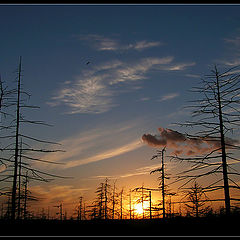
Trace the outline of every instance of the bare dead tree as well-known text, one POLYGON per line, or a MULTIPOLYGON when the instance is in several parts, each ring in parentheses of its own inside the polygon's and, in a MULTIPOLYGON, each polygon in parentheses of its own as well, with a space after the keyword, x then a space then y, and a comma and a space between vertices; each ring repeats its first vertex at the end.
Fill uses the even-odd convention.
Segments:
MULTIPOLYGON (((6 118, 6 117, 10 115, 7 111, 7 109, 13 105, 14 95, 16 91, 15 89, 9 89, 9 88, 2 79, 0 74, 0 106, 1 124, 2 122, 2 117, 6 118)), ((9 126, 1 125, 0 128, 0 130, 11 128, 10 124, 9 126)))
POLYGON ((6 92, 6 88, 3 88, 2 82, 0 82, 0 93, 1 107, 0 111, 2 111, 2 107, 10 107, 14 108, 15 116, 11 113, 3 113, 10 118, 9 119, 10 125, 3 129, 11 130, 15 128, 15 130, 9 134, 0 136, 0 138, 8 142, 6 147, 1 146, 0 150, 6 154, 0 157, 0 161, 7 166, 9 174, 0 176, 0 182, 12 183, 12 189, 5 192, 5 195, 11 195, 11 219, 15 221, 17 209, 17 198, 18 200, 18 216, 20 216, 20 204, 21 198, 20 194, 21 178, 25 176, 24 172, 28 172, 28 180, 34 180, 47 182, 52 180, 57 177, 60 178, 66 178, 54 174, 50 174, 40 170, 33 168, 30 162, 37 161, 43 163, 59 164, 36 157, 28 154, 37 153, 64 152, 61 150, 51 150, 39 148, 40 149, 32 148, 29 142, 32 141, 39 143, 48 145, 53 144, 60 145, 57 143, 40 139, 21 133, 21 125, 27 123, 29 124, 51 126, 42 121, 29 120, 24 117, 22 110, 25 109, 37 109, 40 107, 26 104, 26 101, 30 99, 30 94, 22 90, 22 57, 20 57, 17 73, 17 88, 13 90, 6 92), (23 140, 21 144, 21 155, 20 152, 20 144, 19 139, 22 138, 23 140), (17 197, 17 183, 19 190, 17 197), (27 99, 24 99, 23 96, 27 96, 27 99), (14 142, 10 141, 14 138, 14 142))
POLYGON ((209 206, 206 206, 206 201, 208 198, 205 193, 203 188, 196 182, 195 182, 191 188, 186 189, 186 194, 182 200, 185 198, 190 201, 184 204, 192 211, 195 216, 196 217, 200 217, 198 216, 206 212, 209 208, 209 206))
POLYGON ((153 155, 154 156, 150 159, 152 160, 157 158, 161 158, 161 167, 154 170, 149 173, 151 174, 157 172, 158 172, 160 173, 160 177, 158 178, 159 182, 159 189, 161 190, 162 194, 162 202, 163 220, 166 216, 166 196, 169 196, 175 194, 175 193, 170 192, 168 188, 170 187, 168 186, 170 185, 166 184, 166 180, 170 179, 169 174, 166 174, 165 171, 165 165, 164 156, 164 152, 166 152, 166 145, 161 151, 157 150, 157 154, 153 155))
POLYGON ((120 192, 120 218, 122 221, 123 213, 123 187, 120 192))
POLYGON ((115 206, 117 202, 116 195, 116 180, 115 180, 113 185, 112 200, 112 219, 114 219, 115 210, 115 206))
MULTIPOLYGON (((28 209, 28 202, 31 201, 38 201, 39 199, 32 195, 31 191, 28 188, 29 179, 28 178, 28 171, 26 171, 23 182, 22 185, 23 183, 23 219, 27 219, 28 217, 29 212, 28 209)), ((20 211, 21 209, 21 204, 20 206, 20 211)), ((21 215, 21 212, 20 213, 21 215)), ((19 217, 20 219, 20 216, 19 217)))
POLYGON ((104 209, 104 219, 108 219, 108 204, 110 200, 109 196, 110 194, 110 189, 111 185, 108 182, 108 178, 105 179, 104 188, 104 206, 105 204, 104 209))
MULTIPOLYGON (((145 211, 149 212, 149 218, 152 219, 152 213, 160 210, 160 208, 153 205, 152 200, 152 192, 156 191, 159 192, 159 188, 154 188, 144 187, 143 185, 140 187, 138 187, 132 190, 132 191, 141 192, 141 198, 136 202, 140 202, 142 203, 142 207, 145 211), (148 201, 149 203, 149 208, 144 209, 143 207, 143 203, 144 201, 148 201)), ((144 219, 144 214, 143 217, 144 219)), ((161 209, 162 211, 162 208, 161 209)))
POLYGON ((59 209, 59 212, 56 213, 56 215, 59 215, 59 220, 61 220, 62 222, 63 218, 63 214, 64 216, 63 211, 63 205, 61 202, 59 205, 53 206, 59 209))
POLYGON ((77 219, 81 221, 82 219, 82 207, 83 209, 82 205, 83 201, 83 197, 81 196, 79 199, 79 203, 77 211, 78 215, 77 219))
MULTIPOLYGON (((141 187, 137 187, 132 190, 132 192, 136 192, 140 193, 140 197, 138 198, 136 202, 139 203, 143 204, 142 205, 142 211, 143 209, 142 215, 143 220, 145 218, 145 214, 146 208, 145 210, 144 204, 145 202, 150 200, 149 197, 149 191, 154 189, 151 189, 150 189, 143 186, 143 183, 141 187)), ((155 190, 160 191, 156 189, 155 189, 155 190)))
POLYGON ((19 169, 18 178, 18 214, 17 218, 20 219, 21 209, 21 160, 22 150, 21 152, 22 146, 22 140, 21 138, 20 149, 19 161, 18 166, 19 164, 18 169, 19 169))
POLYGON ((129 189, 129 218, 132 219, 132 191, 133 190, 129 189))
MULTIPOLYGON (((97 199, 94 201, 93 206, 95 206, 94 209, 97 208, 98 210, 98 218, 101 219, 103 218, 103 209, 104 193, 104 183, 100 183, 100 185, 97 189, 96 194, 97 192, 97 199)), ((94 212, 94 216, 96 216, 96 212, 94 212)))
POLYGON ((228 134, 233 134, 238 128, 240 124, 240 112, 239 108, 240 100, 240 74, 238 74, 238 66, 220 72, 215 65, 210 75, 206 75, 201 81, 200 86, 196 87, 191 90, 195 95, 201 95, 195 100, 193 100, 187 108, 192 109, 192 120, 185 123, 176 123, 179 125, 185 127, 189 127, 197 129, 196 134, 186 134, 186 137, 192 141, 195 141, 195 147, 200 143, 198 142, 203 142, 211 146, 211 150, 208 153, 200 154, 194 157, 185 157, 173 156, 172 158, 181 162, 186 161, 192 164, 191 169, 184 171, 178 176, 177 181, 185 181, 183 186, 200 178, 209 176, 214 174, 218 176, 221 174, 223 178, 219 178, 214 182, 210 183, 208 186, 204 187, 204 191, 215 191, 220 189, 224 189, 225 212, 229 216, 231 207, 230 200, 235 200, 230 198, 230 189, 240 189, 240 187, 234 177, 239 177, 240 175, 236 169, 232 166, 240 161, 239 159, 234 156, 233 150, 239 150, 238 141, 230 138, 228 134), (216 161, 221 158, 220 163, 216 161))
POLYGON ((161 168, 156 169, 150 172, 150 174, 157 172, 160 172, 161 173, 161 177, 159 178, 160 182, 160 185, 159 183, 162 193, 162 198, 163 214, 163 218, 165 218, 165 196, 166 192, 165 187, 165 178, 166 178, 164 170, 165 166, 164 165, 164 157, 165 147, 160 151, 157 151, 157 154, 152 157, 151 160, 153 160, 153 159, 161 157, 161 168))

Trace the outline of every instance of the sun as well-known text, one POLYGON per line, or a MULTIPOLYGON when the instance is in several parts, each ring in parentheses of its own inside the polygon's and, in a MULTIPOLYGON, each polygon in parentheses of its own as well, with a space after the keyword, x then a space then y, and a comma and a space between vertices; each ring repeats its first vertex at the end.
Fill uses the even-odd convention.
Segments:
POLYGON ((143 213, 142 203, 139 203, 135 205, 135 209, 136 213, 140 215, 141 214, 143 213))

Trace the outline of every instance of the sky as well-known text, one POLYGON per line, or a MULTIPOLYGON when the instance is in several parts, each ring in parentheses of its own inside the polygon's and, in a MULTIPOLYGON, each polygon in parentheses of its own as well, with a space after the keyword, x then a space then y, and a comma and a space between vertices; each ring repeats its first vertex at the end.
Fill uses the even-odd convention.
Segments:
MULTIPOLYGON (((59 142, 65 153, 53 153, 44 155, 46 159, 62 163, 62 165, 34 164, 40 169, 71 178, 67 179, 56 179, 49 183, 30 182, 31 190, 44 198, 45 205, 52 207, 55 202, 62 203, 71 210, 81 194, 86 200, 92 200, 95 196, 96 187, 107 177, 113 181, 117 179, 117 186, 128 189, 141 186, 158 187, 157 176, 148 174, 151 170, 159 166, 158 160, 150 160, 156 149, 142 141, 143 134, 159 134, 159 128, 170 129, 180 132, 184 131, 173 123, 189 120, 190 113, 182 107, 195 96, 187 91, 197 84, 204 75, 209 73, 215 63, 220 67, 230 67, 240 62, 240 28, 239 5, 172 5, 103 5, 0 5, 1 38, 0 51, 0 71, 2 79, 10 86, 14 86, 15 72, 21 55, 24 73, 22 82, 25 90, 31 93, 31 104, 40 106, 39 110, 29 110, 25 112, 29 119, 44 120, 54 127, 38 126, 21 126, 21 131, 34 137, 59 142)), ((179 168, 178 164, 168 162, 166 167, 173 176, 179 168)))

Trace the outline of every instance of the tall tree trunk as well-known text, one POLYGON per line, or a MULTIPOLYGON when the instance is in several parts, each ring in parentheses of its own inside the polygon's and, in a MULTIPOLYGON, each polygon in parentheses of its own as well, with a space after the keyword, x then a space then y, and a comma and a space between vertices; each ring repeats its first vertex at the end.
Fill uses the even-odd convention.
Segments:
POLYGON ((115 204, 115 183, 114 181, 113 195, 113 201, 112 206, 113 204, 113 208, 112 212, 113 210, 112 215, 112 219, 114 219, 114 212, 115 208, 114 210, 115 204))
POLYGON ((108 199, 107 192, 108 194, 107 190, 108 192, 107 186, 108 188, 108 182, 106 178, 104 190, 105 194, 105 207, 104 211, 105 209, 104 215, 104 219, 107 219, 107 203, 108 199))
POLYGON ((130 206, 129 210, 130 214, 130 218, 131 220, 131 215, 132 211, 131 206, 131 190, 130 188, 129 199, 129 208, 130 206))
POLYGON ((25 180, 25 184, 24 189, 25 187, 24 192, 24 219, 26 219, 27 213, 27 190, 28 176, 26 172, 25 180))
POLYGON ((152 208, 151 204, 152 206, 151 199, 151 191, 149 191, 149 203, 150 207, 149 205, 150 209, 150 219, 152 219, 152 211, 151 206, 152 208))
POLYGON ((166 148, 162 149, 162 192, 163 208, 163 219, 165 219, 165 186, 164 179, 165 181, 164 170, 164 153, 165 149, 166 148))
POLYGON ((122 200, 123 188, 121 191, 121 198, 120 205, 121 205, 120 218, 122 221, 122 202, 123 204, 122 200))
POLYGON ((215 68, 217 84, 217 94, 218 100, 219 118, 219 122, 221 141, 222 159, 223 175, 224 185, 225 203, 226 214, 229 215, 230 213, 230 197, 228 179, 227 162, 226 157, 226 153, 225 142, 223 125, 222 112, 221 100, 219 84, 219 77, 217 69, 215 68))
POLYGON ((13 181, 12 194, 11 213, 11 219, 14 220, 15 220, 16 204, 16 192, 17 178, 18 160, 18 152, 19 130, 20 111, 20 97, 21 79, 21 56, 20 59, 18 73, 18 83, 17 98, 17 102, 16 121, 16 133, 15 140, 16 138, 15 145, 15 153, 14 170, 13 181))
POLYGON ((142 210, 143 210, 142 214, 143 220, 144 218, 144 197, 143 188, 143 184, 142 186, 142 198, 141 196, 142 200, 141 198, 142 204, 142 210))
POLYGON ((18 183, 19 187, 18 185, 18 219, 20 219, 21 211, 21 161, 22 149, 21 151, 22 147, 22 139, 20 145, 21 146, 20 150, 19 161, 19 170, 18 183))

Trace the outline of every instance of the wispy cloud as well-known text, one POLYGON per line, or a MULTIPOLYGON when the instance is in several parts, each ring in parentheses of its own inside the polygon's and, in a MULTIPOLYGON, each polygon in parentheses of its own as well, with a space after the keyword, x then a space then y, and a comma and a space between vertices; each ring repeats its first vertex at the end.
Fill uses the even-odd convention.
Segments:
POLYGON ((133 170, 131 170, 123 174, 117 175, 107 175, 109 176, 103 175, 99 175, 90 177, 90 179, 97 180, 102 180, 107 178, 110 179, 116 179, 132 177, 142 175, 150 174, 151 171, 155 169, 160 167, 160 164, 156 164, 152 165, 139 168, 137 168, 133 170))
POLYGON ((141 98, 137 101, 149 101, 151 99, 148 97, 144 97, 142 98, 141 98))
POLYGON ((126 47, 126 49, 130 49, 141 50, 148 48, 155 47, 162 45, 162 43, 161 42, 153 41, 149 41, 143 40, 145 41, 141 41, 134 43, 136 44, 131 44, 126 47))
POLYGON ((94 76, 87 78, 83 78, 85 79, 80 78, 70 87, 64 88, 59 91, 58 96, 51 98, 54 100, 53 104, 56 105, 60 104, 61 102, 70 107, 72 111, 66 112, 71 114, 76 113, 102 113, 107 111, 113 107, 114 105, 111 98, 113 94, 110 89, 105 86, 101 81, 106 76, 102 75, 100 76, 94 76))
POLYGON ((111 85, 116 84, 122 82, 126 82, 140 80, 145 79, 147 78, 146 73, 151 70, 159 70, 161 65, 163 65, 168 64, 172 62, 174 58, 172 57, 167 57, 159 58, 147 57, 149 58, 144 58, 137 61, 126 63, 122 66, 117 69, 116 70, 113 75, 114 75, 113 81, 109 81, 111 85))
POLYGON ((64 164, 64 168, 69 168, 86 164, 107 159, 118 156, 123 154, 137 149, 143 146, 141 141, 139 139, 135 141, 134 141, 116 148, 111 149, 106 151, 101 152, 93 156, 83 159, 76 160, 67 162, 65 166, 64 164))
POLYGON ((233 59, 235 60, 227 61, 222 62, 226 65, 232 67, 230 66, 235 66, 240 65, 240 60, 238 59, 233 59))
MULTIPOLYGON (((89 179, 98 180, 102 180, 107 178, 110 179, 115 179, 126 178, 138 176, 143 175, 149 175, 151 171, 155 170, 156 169, 161 167, 161 164, 154 164, 152 165, 146 166, 134 169, 135 170, 130 170, 123 174, 115 175, 111 175, 105 176, 107 175, 99 175, 90 177, 89 179)), ((174 166, 175 165, 171 163, 167 163, 167 168, 169 172, 174 166)))
POLYGON ((200 75, 194 74, 185 74, 186 77, 197 78, 199 78, 200 80, 201 76, 200 75))
POLYGON ((197 63, 193 62, 190 62, 188 63, 182 63, 170 65, 171 66, 162 67, 162 70, 171 71, 179 71, 184 70, 188 67, 193 66, 197 63))
POLYGON ((149 41, 145 40, 141 41, 136 41, 135 43, 123 44, 117 39, 115 39, 95 34, 89 34, 85 35, 77 35, 76 37, 80 40, 84 41, 88 44, 94 48, 99 51, 107 51, 126 50, 135 50, 140 51, 144 49, 155 47, 162 45, 162 43, 158 41, 149 41))
POLYGON ((128 83, 128 91, 135 91, 142 87, 140 86, 130 88, 129 83, 135 84, 134 83, 141 80, 148 79, 151 71, 168 71, 183 70, 188 67, 194 65, 194 63, 173 63, 174 57, 170 56, 160 58, 152 57, 143 58, 133 61, 123 62, 118 60, 102 63, 98 65, 94 65, 87 70, 83 70, 79 76, 75 77, 75 80, 71 82, 68 81, 61 89, 57 91, 55 95, 48 104, 51 106, 57 106, 62 104, 70 108, 66 113, 71 114, 80 113, 97 114, 106 112, 110 110, 114 107, 118 106, 118 103, 114 102, 116 96, 120 94, 121 90, 125 83, 128 83))
POLYGON ((150 174, 151 171, 160 167, 160 164, 156 164, 154 165, 147 166, 139 168, 138 168, 131 172, 123 174, 118 177, 122 178, 132 177, 134 176, 143 175, 150 174))
POLYGON ((164 101, 173 99, 179 96, 179 93, 171 93, 166 95, 165 95, 161 97, 159 101, 161 102, 164 101))
MULTIPOLYGON (((79 196, 81 196, 91 189, 89 188, 80 188, 82 187, 77 188, 73 186, 69 185, 37 185, 33 186, 30 186, 30 190, 33 195, 39 199, 40 200, 36 203, 39 204, 44 208, 56 206, 61 203, 64 203, 64 209, 71 213, 76 205, 78 204, 79 200, 79 196)), ((55 208, 51 208, 51 214, 52 216, 53 212, 59 212, 59 208, 53 207, 55 208)), ((31 207, 34 208, 34 202, 31 207)))
POLYGON ((240 38, 239 34, 235 36, 234 36, 231 38, 225 38, 224 40, 227 45, 228 49, 229 47, 230 53, 230 58, 231 60, 227 62, 226 63, 230 64, 227 66, 234 66, 232 65, 236 63, 238 66, 239 62, 240 48, 240 38))
POLYGON ((53 162, 64 163, 63 165, 46 166, 45 164, 38 163, 38 167, 51 167, 65 169, 70 168, 76 166, 85 165, 91 163, 118 156, 125 153, 132 151, 144 146, 140 138, 138 139, 130 134, 136 126, 136 121, 130 121, 132 122, 111 125, 111 126, 100 127, 84 132, 80 133, 65 139, 59 141, 64 147, 65 152, 57 152, 49 154, 45 154, 43 158, 53 162), (94 154, 92 149, 94 148, 94 154))
POLYGON ((225 38, 224 41, 233 45, 237 47, 240 47, 240 36, 235 36, 237 37, 229 38, 225 38))

